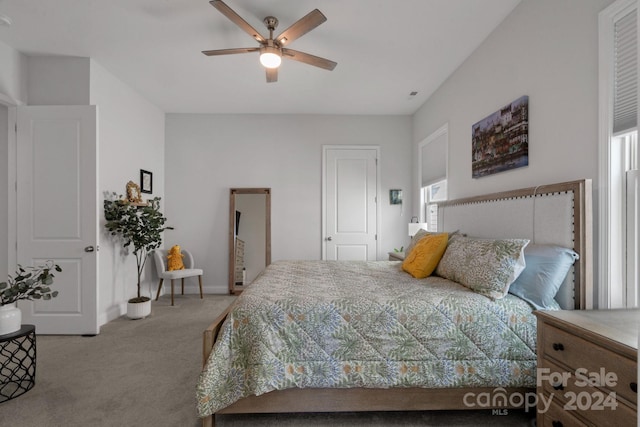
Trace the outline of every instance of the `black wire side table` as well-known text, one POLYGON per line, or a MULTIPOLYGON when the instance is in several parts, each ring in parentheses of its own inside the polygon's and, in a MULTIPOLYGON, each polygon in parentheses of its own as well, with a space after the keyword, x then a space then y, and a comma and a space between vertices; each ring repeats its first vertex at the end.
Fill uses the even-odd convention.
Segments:
POLYGON ((0 403, 15 398, 29 391, 35 384, 36 362, 36 338, 34 325, 22 325, 20 330, 10 334, 0 335, 0 403))

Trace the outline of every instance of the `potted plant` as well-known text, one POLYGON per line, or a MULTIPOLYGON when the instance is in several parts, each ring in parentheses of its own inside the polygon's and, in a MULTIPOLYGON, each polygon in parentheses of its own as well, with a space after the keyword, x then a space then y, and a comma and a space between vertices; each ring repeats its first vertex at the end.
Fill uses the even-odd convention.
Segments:
POLYGON ((144 318, 151 313, 151 298, 141 295, 141 278, 149 253, 161 246, 162 240, 162 232, 173 227, 164 226, 166 219, 159 210, 160 198, 156 197, 145 202, 132 202, 130 198, 124 199, 112 192, 111 199, 104 199, 104 212, 106 221, 105 226, 112 235, 119 237, 125 250, 132 250, 136 258, 137 272, 137 296, 128 300, 127 317, 134 319, 144 318))
POLYGON ((50 260, 43 265, 32 267, 23 267, 19 264, 14 276, 9 275, 7 282, 0 282, 0 335, 8 334, 17 331, 21 328, 21 322, 22 318, 20 309, 17 306, 17 301, 22 300, 39 300, 37 299, 49 300, 58 295, 58 291, 52 291, 50 286, 53 282, 54 276, 51 272, 51 269, 61 273, 62 269, 50 260))

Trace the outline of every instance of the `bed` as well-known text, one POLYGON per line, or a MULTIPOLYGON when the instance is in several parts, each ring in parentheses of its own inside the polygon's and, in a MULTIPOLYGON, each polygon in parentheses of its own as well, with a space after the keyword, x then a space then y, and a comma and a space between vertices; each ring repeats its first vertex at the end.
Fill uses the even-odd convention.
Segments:
MULTIPOLYGON (((414 278, 403 271, 400 262, 386 261, 368 262, 282 261, 270 265, 239 298, 205 330, 203 342, 204 367, 197 387, 198 411, 206 427, 215 424, 215 414, 301 412, 392 411, 523 407, 528 403, 517 399, 491 399, 486 406, 476 397, 502 391, 505 396, 525 396, 535 388, 535 320, 531 304, 512 294, 494 299, 444 277, 414 278)), ((554 298, 559 309, 590 309, 592 299, 591 228, 591 184, 589 180, 579 180, 451 201, 438 205, 439 225, 442 230, 459 230, 474 238, 524 240, 540 245, 556 245, 571 249, 579 255, 554 298)))

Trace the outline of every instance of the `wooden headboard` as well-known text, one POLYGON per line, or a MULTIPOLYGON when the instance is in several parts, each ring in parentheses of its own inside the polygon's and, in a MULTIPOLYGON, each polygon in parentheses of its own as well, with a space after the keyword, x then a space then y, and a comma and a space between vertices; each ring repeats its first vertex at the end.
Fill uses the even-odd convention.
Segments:
POLYGON ((484 238, 526 238, 537 244, 555 244, 574 249, 580 256, 557 294, 556 299, 563 309, 588 309, 593 307, 592 219, 592 194, 591 179, 580 180, 548 185, 544 185, 442 202, 438 204, 438 227, 440 231, 449 231, 458 230, 470 236, 484 238))

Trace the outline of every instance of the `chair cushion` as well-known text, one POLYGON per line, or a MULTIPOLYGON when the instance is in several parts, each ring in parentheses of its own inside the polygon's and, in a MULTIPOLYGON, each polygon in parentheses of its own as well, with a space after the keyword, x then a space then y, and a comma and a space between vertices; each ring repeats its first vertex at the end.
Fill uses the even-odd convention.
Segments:
POLYGON ((181 269, 183 270, 168 271, 163 273, 160 277, 164 279, 179 279, 187 277, 199 276, 203 275, 203 269, 181 269))
POLYGON ((181 253, 179 245, 174 245, 169 251, 167 256, 168 264, 168 271, 181 270, 185 268, 183 261, 183 255, 181 253))

